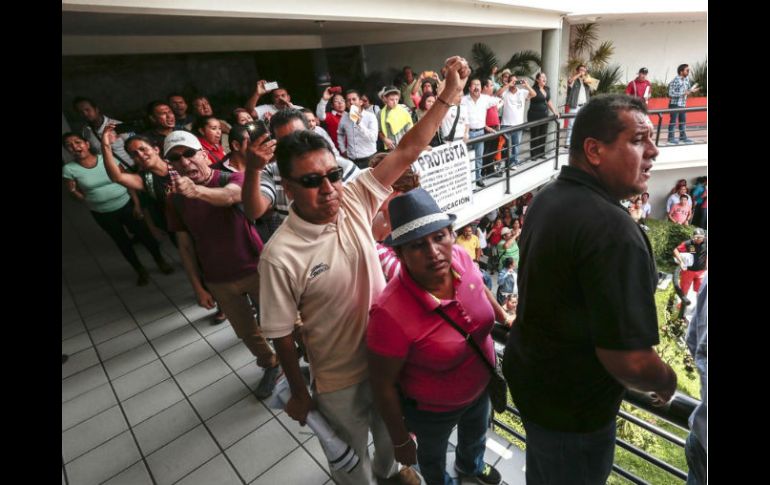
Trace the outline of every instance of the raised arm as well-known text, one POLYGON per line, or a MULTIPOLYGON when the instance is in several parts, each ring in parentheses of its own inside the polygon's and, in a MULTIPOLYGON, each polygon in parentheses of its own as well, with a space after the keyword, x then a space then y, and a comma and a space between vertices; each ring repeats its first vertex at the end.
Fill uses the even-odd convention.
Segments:
POLYGON ((178 179, 174 185, 173 193, 176 193, 188 198, 201 200, 218 207, 227 207, 241 202, 241 197, 242 191, 241 186, 233 183, 228 184, 223 187, 218 187, 214 188, 196 184, 187 177, 183 176, 178 179))
POLYGON ((263 170, 273 157, 277 142, 268 138, 268 134, 265 134, 253 142, 249 142, 246 151, 246 169, 244 175, 244 180, 242 194, 242 199, 245 213, 248 219, 259 219, 271 206, 273 202, 261 191, 261 178, 263 170))
POLYGON ((455 56, 448 59, 446 64, 447 70, 446 86, 431 109, 405 134, 396 148, 378 165, 373 170, 373 174, 381 184, 388 186, 392 185, 427 146, 439 127, 450 106, 449 102, 455 98, 462 90, 466 83, 470 72, 467 62, 459 56, 455 56))
POLYGON ((111 124, 105 127, 101 139, 102 149, 104 160, 104 166, 110 180, 132 190, 144 190, 144 185, 140 176, 136 174, 131 174, 121 171, 116 162, 113 154, 111 145, 115 140, 115 125, 111 124))
POLYGON ((256 106, 260 97, 267 92, 264 87, 266 80, 259 80, 256 85, 254 91, 252 95, 246 102, 244 108, 251 114, 256 117, 257 115, 256 106))

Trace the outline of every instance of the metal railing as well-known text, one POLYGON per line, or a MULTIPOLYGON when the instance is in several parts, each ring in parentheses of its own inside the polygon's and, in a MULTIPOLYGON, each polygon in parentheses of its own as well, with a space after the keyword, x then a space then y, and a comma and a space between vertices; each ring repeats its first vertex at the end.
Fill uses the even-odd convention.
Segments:
MULTIPOLYGON (((501 183, 505 184, 505 195, 510 194, 510 181, 511 177, 532 169, 544 163, 552 162, 556 171, 566 155, 566 150, 569 146, 569 141, 566 137, 567 128, 560 126, 564 121, 575 117, 575 113, 566 113, 557 118, 553 116, 503 129, 471 139, 467 143, 471 164, 472 182, 480 186, 475 191, 501 183), (497 142, 501 136, 506 138, 505 144, 502 148, 484 151, 481 157, 482 165, 476 169, 476 161, 479 157, 475 155, 475 146, 480 143, 497 142), (521 132, 520 142, 515 145, 519 149, 517 165, 513 167, 514 147, 510 142, 510 137, 505 136, 515 132, 521 132), (545 134, 524 140, 524 134, 539 126, 547 126, 545 134), (543 149, 542 156, 532 157, 533 151, 538 153, 541 145, 543 149), (494 157, 501 153, 501 160, 495 162, 494 157)), ((707 107, 653 109, 648 113, 656 126, 655 144, 659 147, 681 146, 680 142, 676 144, 667 143, 668 138, 661 142, 660 137, 664 127, 668 130, 672 114, 684 113, 707 112, 707 107)), ((694 143, 707 143, 707 121, 692 120, 685 122, 686 137, 694 143)), ((681 134, 677 125, 674 131, 675 135, 681 134)))
MULTIPOLYGON (((653 406, 652 399, 648 394, 627 389, 624 400, 627 404, 647 412, 685 431, 689 429, 688 418, 700 401, 677 392, 671 402, 662 407, 653 406)), ((632 444, 620 438, 616 438, 616 445, 655 467, 660 469, 683 481, 687 480, 687 473, 632 444)), ((618 414, 620 418, 653 434, 681 448, 684 454, 685 440, 653 424, 647 422, 621 409, 618 414)), ((642 485, 650 485, 647 481, 614 463, 612 467, 613 472, 635 484, 642 485)), ((493 423, 522 442, 526 444, 526 436, 501 421, 495 416, 493 423)), ((503 330, 502 326, 496 324, 492 336, 496 342, 504 345, 507 341, 507 330, 503 330)), ((519 410, 509 404, 505 412, 521 418, 519 410)), ((502 354, 498 353, 498 358, 502 358, 502 354)))

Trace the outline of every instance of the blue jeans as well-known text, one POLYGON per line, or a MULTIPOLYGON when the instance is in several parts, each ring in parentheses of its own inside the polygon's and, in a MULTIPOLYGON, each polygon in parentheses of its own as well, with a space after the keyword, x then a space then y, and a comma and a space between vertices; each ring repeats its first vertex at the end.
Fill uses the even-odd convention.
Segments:
POLYGON ((574 113, 576 117, 570 118, 568 120, 568 126, 566 136, 567 141, 567 145, 571 145, 571 136, 573 127, 577 114, 581 108, 583 106, 578 106, 574 108, 570 108, 570 113, 574 113))
POLYGON ((486 430, 490 421, 490 402, 486 390, 475 402, 464 408, 454 411, 443 413, 417 410, 413 401, 402 399, 402 408, 407 427, 416 437, 417 445, 417 459, 420 471, 428 485, 450 485, 454 482, 446 472, 446 457, 449 437, 455 426, 458 426, 458 441, 456 449, 456 467, 465 474, 474 475, 482 471, 484 464, 484 457, 486 438, 486 430))
POLYGON ((707 482, 707 454, 703 447, 694 434, 690 431, 685 444, 685 454, 689 470, 686 485, 705 485, 707 482))
MULTIPOLYGON (((515 166, 519 164, 518 158, 522 134, 522 130, 517 131, 511 132, 504 135, 505 136, 509 146, 511 147, 511 157, 509 161, 509 166, 515 166)), ((503 125, 501 129, 510 128, 511 125, 503 125)))
MULTIPOLYGON (((481 143, 469 143, 468 146, 469 151, 475 151, 475 180, 478 181, 481 177, 481 170, 483 162, 484 144, 483 142, 481 143)), ((476 130, 471 129, 469 132, 469 140, 483 135, 486 133, 484 129, 476 130)))
POLYGON ((523 422, 526 432, 526 485, 568 484, 573 485, 604 485, 611 471, 614 458, 616 428, 615 419, 604 428, 588 433, 563 432, 548 430, 523 418, 523 422))
MULTIPOLYGON (((671 140, 675 139, 675 126, 678 121, 678 125, 680 135, 680 139, 686 139, 686 112, 681 112, 677 113, 670 113, 669 123, 668 128, 668 139, 671 140)), ((669 108, 679 108, 679 106, 669 104, 669 108)))

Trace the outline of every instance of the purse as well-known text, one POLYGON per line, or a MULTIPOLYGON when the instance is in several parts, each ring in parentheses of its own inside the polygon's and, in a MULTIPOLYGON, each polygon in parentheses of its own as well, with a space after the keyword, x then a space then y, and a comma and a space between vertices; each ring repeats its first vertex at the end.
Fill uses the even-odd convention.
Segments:
POLYGON ((490 372, 490 380, 487 386, 487 391, 489 395, 494 411, 498 413, 505 412, 507 404, 507 384, 502 374, 501 363, 496 357, 494 366, 489 362, 470 334, 463 329, 458 325, 439 307, 435 311, 463 336, 466 342, 475 350, 490 372))

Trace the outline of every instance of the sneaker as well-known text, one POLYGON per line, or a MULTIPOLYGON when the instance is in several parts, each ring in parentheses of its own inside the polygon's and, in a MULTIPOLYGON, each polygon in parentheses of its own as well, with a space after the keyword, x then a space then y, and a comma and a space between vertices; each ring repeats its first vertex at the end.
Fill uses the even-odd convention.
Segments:
POLYGON ((271 395, 276 384, 276 380, 280 373, 280 366, 278 365, 269 368, 265 368, 263 376, 255 392, 255 396, 259 399, 266 399, 271 395))
POLYGON ((213 325, 217 325, 222 323, 227 320, 227 318, 224 312, 220 309, 218 309, 213 318, 213 325))
POLYGON ((482 471, 474 476, 465 473, 458 469, 455 463, 455 470, 460 477, 467 477, 475 479, 477 483, 488 485, 499 485, 502 481, 501 474, 493 467, 485 463, 482 471))
POLYGON ((486 187, 486 184, 482 181, 477 181, 476 184, 479 187, 486 187))
POLYGON ((688 143, 686 144, 694 143, 694 141, 693 140, 686 137, 682 138, 680 138, 680 142, 683 143, 688 143))
POLYGON ((676 139, 672 138, 669 138, 667 142, 669 144, 677 144, 679 143, 676 139))

